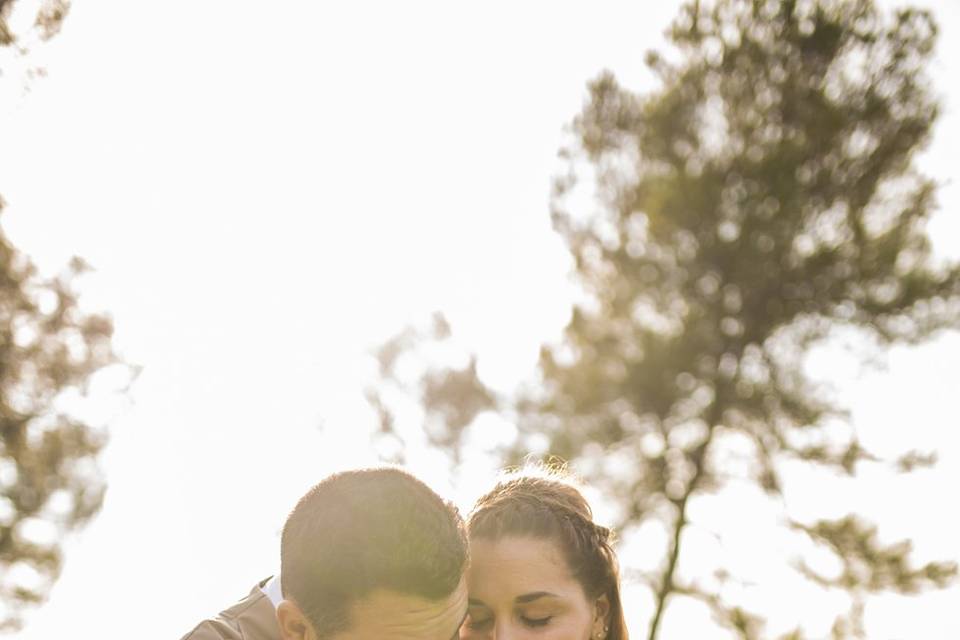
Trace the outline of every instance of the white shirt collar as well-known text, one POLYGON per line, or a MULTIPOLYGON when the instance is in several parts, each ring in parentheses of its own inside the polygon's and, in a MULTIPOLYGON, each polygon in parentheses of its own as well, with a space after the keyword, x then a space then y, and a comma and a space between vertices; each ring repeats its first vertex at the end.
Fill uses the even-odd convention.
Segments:
POLYGON ((279 573, 269 579, 260 589, 270 600, 275 609, 283 599, 281 584, 281 579, 279 573))

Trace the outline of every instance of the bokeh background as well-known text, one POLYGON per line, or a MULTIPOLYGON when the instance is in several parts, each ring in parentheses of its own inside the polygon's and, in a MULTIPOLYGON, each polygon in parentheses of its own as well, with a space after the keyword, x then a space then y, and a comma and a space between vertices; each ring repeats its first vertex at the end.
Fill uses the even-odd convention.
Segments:
MULTIPOLYGON (((487 385, 505 393, 531 379, 543 343, 558 340, 579 293, 568 276, 574 263, 548 216, 551 181, 565 167, 556 156, 587 96, 587 83, 607 68, 631 91, 651 91, 657 82, 642 62, 647 49, 665 47, 663 34, 680 2, 507 3, 363 2, 335 5, 276 0, 272 3, 76 1, 58 36, 21 54, 5 50, 0 81, 0 185, 3 233, 46 274, 56 273, 76 254, 94 267, 77 285, 83 307, 113 316, 115 352, 140 371, 125 395, 107 375, 81 410, 92 423, 108 425, 110 440, 100 459, 108 488, 100 514, 64 542, 64 568, 45 605, 27 611, 20 638, 181 636, 200 619, 235 601, 278 566, 279 530, 288 509, 307 487, 332 470, 378 462, 381 452, 371 444, 378 420, 365 393, 378 377, 373 350, 407 325, 424 326, 441 309, 462 352, 477 353, 478 374, 487 385)), ((877 523, 883 541, 912 540, 917 563, 960 560, 958 397, 960 393, 960 334, 946 331, 919 345, 893 347, 871 367, 841 338, 814 350, 805 364, 812 377, 830 382, 867 447, 889 456, 905 450, 936 451, 938 464, 905 476, 867 468, 854 479, 815 480, 791 493, 791 514, 838 517, 854 509, 877 523)), ((732 487, 725 501, 699 512, 705 529, 688 562, 709 563, 719 555, 739 561, 740 594, 767 618, 771 637, 803 623, 809 637, 827 637, 843 597, 799 585, 785 561, 796 550, 782 533, 777 508, 748 488, 732 487)), ((930 8, 942 31, 929 71, 944 108, 917 166, 939 181, 938 207, 927 228, 937 257, 960 259, 960 196, 955 171, 960 132, 960 5, 952 0, 914 0, 910 5, 930 8)), ((914 594, 871 597, 865 615, 867 638, 960 638, 958 586, 914 594)), ((413 470, 467 507, 496 466, 496 458, 478 444, 453 474, 442 454, 415 440, 404 454, 413 470)), ((726 637, 706 606, 678 599, 665 617, 660 638, 726 637)), ((644 637, 653 604, 645 587, 627 571, 628 617, 637 637, 644 637)), ((664 553, 657 545, 624 539, 624 567, 654 566, 664 553)), ((613 518, 617 506, 594 491, 600 518, 613 518)), ((490 432, 509 431, 504 418, 487 417, 490 432)))

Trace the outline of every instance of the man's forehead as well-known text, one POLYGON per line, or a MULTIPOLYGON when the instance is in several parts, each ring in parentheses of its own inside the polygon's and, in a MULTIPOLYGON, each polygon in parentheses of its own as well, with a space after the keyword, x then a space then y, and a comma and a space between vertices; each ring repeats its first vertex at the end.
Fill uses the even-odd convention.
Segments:
POLYGON ((449 640, 454 637, 465 615, 467 606, 467 592, 465 580, 461 580, 456 589, 446 598, 432 600, 419 596, 400 593, 392 590, 378 589, 355 603, 352 608, 351 629, 343 634, 336 640, 449 640))

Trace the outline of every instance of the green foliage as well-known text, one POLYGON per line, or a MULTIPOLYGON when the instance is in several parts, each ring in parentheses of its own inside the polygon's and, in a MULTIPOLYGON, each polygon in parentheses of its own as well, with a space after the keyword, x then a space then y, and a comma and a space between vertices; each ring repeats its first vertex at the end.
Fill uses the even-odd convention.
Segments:
MULTIPOLYGON (((868 0, 720 0, 686 3, 667 34, 678 52, 672 59, 652 52, 646 61, 661 82, 657 90, 641 96, 624 88, 607 72, 590 84, 589 100, 572 125, 573 143, 561 152, 571 169, 556 181, 551 212, 553 223, 572 253, 585 300, 575 307, 560 344, 542 347, 539 387, 510 406, 518 417, 519 439, 504 458, 512 462, 531 452, 579 461, 589 480, 620 501, 624 529, 655 519, 665 523, 672 536, 661 571, 651 582, 656 604, 648 636, 656 638, 669 600, 676 594, 698 598, 712 606, 719 622, 743 638, 760 638, 764 620, 692 585, 680 584, 676 571, 691 498, 722 489, 725 478, 716 455, 730 439, 751 442, 752 480, 774 498, 783 492, 782 463, 790 459, 853 476, 861 462, 880 462, 862 446, 839 407, 803 372, 806 353, 838 326, 859 330, 878 345, 922 342, 940 330, 960 328, 960 266, 934 265, 924 225, 935 205, 935 184, 912 167, 913 155, 927 143, 939 110, 925 72, 938 30, 930 13, 908 8, 886 16, 868 0), (585 185, 595 205, 583 206, 585 185)), ((795 529, 831 550, 845 567, 840 577, 820 576, 798 561, 800 572, 824 587, 849 591, 854 607, 835 624, 834 637, 862 637, 863 595, 883 590, 906 593, 947 584, 957 573, 954 565, 937 563, 911 568, 908 543, 881 546, 873 528, 854 515, 842 520, 794 525, 795 529)), ((931 455, 912 451, 889 463, 900 472, 934 463, 931 455)), ((455 450, 463 441, 463 425, 458 423, 443 444, 455 450)))

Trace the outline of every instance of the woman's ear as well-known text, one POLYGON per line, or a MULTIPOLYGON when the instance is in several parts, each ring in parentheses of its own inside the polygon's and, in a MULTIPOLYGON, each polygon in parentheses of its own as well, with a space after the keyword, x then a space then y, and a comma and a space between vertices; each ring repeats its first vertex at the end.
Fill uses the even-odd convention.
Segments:
POLYGON ((605 640, 609 632, 611 607, 609 597, 605 594, 596 599, 594 606, 594 614, 592 632, 591 637, 595 640, 605 640))
POLYGON ((306 617, 295 603, 289 600, 283 600, 278 605, 276 611, 276 617, 280 632, 280 637, 284 640, 316 640, 314 631, 312 626, 306 617))

